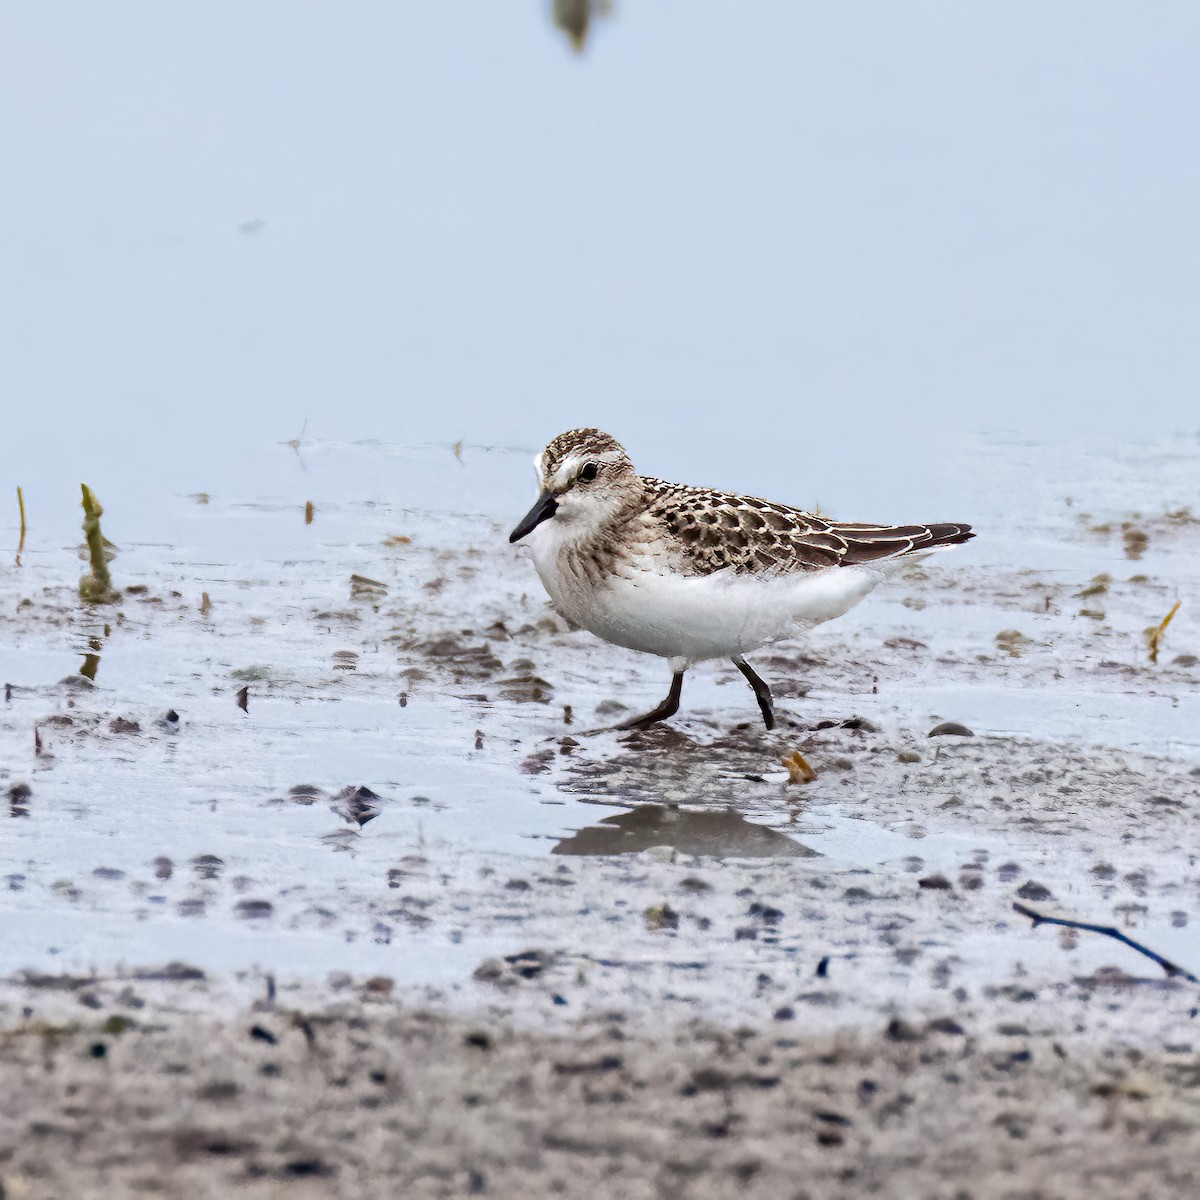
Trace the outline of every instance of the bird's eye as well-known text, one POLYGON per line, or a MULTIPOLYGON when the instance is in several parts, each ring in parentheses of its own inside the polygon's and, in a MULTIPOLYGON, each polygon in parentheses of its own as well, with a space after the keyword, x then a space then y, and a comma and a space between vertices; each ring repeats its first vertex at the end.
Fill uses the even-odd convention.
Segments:
POLYGON ((589 462, 584 464, 579 473, 579 480, 583 482, 589 482, 595 480, 599 469, 596 463, 589 462))

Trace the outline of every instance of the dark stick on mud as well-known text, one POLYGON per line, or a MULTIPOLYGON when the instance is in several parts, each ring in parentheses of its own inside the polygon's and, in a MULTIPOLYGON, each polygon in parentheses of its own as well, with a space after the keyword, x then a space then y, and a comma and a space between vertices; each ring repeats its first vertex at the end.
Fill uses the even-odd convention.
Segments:
POLYGON ((1054 925, 1096 933, 1110 937, 1126 945, 1156 962, 1164 971, 1168 977, 1178 976, 1192 983, 1200 983, 1200 979, 1190 972, 1132 939, 1114 927, 1043 915, 1019 902, 1013 902, 1013 910, 1032 920, 1034 930, 1041 924, 1054 925))

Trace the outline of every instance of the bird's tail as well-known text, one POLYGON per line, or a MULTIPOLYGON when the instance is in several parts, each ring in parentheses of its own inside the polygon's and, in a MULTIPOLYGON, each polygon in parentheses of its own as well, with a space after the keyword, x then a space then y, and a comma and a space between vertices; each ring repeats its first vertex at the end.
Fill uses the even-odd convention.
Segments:
POLYGON ((843 566, 867 563, 945 548, 966 542, 975 536, 970 525, 963 523, 937 523, 932 525, 881 526, 862 524, 836 524, 831 531, 846 541, 847 548, 841 559, 843 566))

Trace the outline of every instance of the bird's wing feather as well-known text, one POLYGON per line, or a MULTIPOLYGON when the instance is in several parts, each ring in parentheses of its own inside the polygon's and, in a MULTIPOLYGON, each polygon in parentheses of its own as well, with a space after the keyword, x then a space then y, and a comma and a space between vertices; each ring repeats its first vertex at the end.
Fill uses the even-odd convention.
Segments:
POLYGON ((645 516, 666 534, 680 566, 693 575, 706 575, 727 568, 738 574, 777 574, 875 562, 964 542, 974 536, 969 525, 958 523, 895 526, 834 522, 820 516, 761 499, 645 478, 646 498, 645 516))

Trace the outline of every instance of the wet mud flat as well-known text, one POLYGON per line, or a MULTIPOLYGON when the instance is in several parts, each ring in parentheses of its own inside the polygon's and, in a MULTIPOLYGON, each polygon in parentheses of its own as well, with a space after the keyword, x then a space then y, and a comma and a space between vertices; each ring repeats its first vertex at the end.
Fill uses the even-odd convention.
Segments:
POLYGON ((1169 1004, 1162 984, 1072 981, 1030 1003, 1010 1003, 988 1011, 947 1002, 941 1019, 810 1036, 794 1020, 717 1025, 701 1021, 668 1022, 656 1031, 619 1009, 538 1033, 478 1012, 469 1017, 413 1008, 373 984, 316 1009, 261 1004, 217 1017, 205 1009, 204 982, 87 984, 95 1009, 57 1023, 7 1018, 1 1041, 3 1157, 0 1170, 6 1197, 350 1197, 495 1195, 750 1197, 1184 1197, 1200 1187, 1200 1068, 1192 1045, 1170 1045, 1152 1053, 1117 1043, 1102 1047, 1062 1023, 1125 998, 1138 1009, 1169 1004), (111 1003, 131 1016, 107 1015, 111 1003))
POLYGON ((0 752, 6 935, 0 950, 0 1177, 7 1195, 393 1194, 832 1195, 1193 1195, 1200 991, 1108 937, 1029 923, 1012 904, 1108 925, 1195 971, 1200 805, 1200 627, 1185 603, 1151 663, 1144 632, 1198 585, 1200 526, 1183 503, 1196 455, 1160 475, 1154 507, 1127 509, 1137 461, 1097 474, 1115 493, 1042 508, 1013 544, 995 534, 990 560, 917 563, 841 622, 754 658, 778 696, 779 728, 762 731, 749 690, 730 664, 690 673, 680 719, 641 734, 602 731, 661 697, 659 666, 569 629, 544 603, 529 564, 509 550, 486 497, 514 467, 505 456, 405 460, 414 494, 431 494, 447 469, 479 511, 447 512, 353 500, 380 448, 345 449, 311 528, 287 500, 179 502, 169 522, 188 528, 188 554, 133 539, 113 563, 117 604, 81 607, 69 583, 73 556, 31 548, 22 572, 2 575, 0 752))

